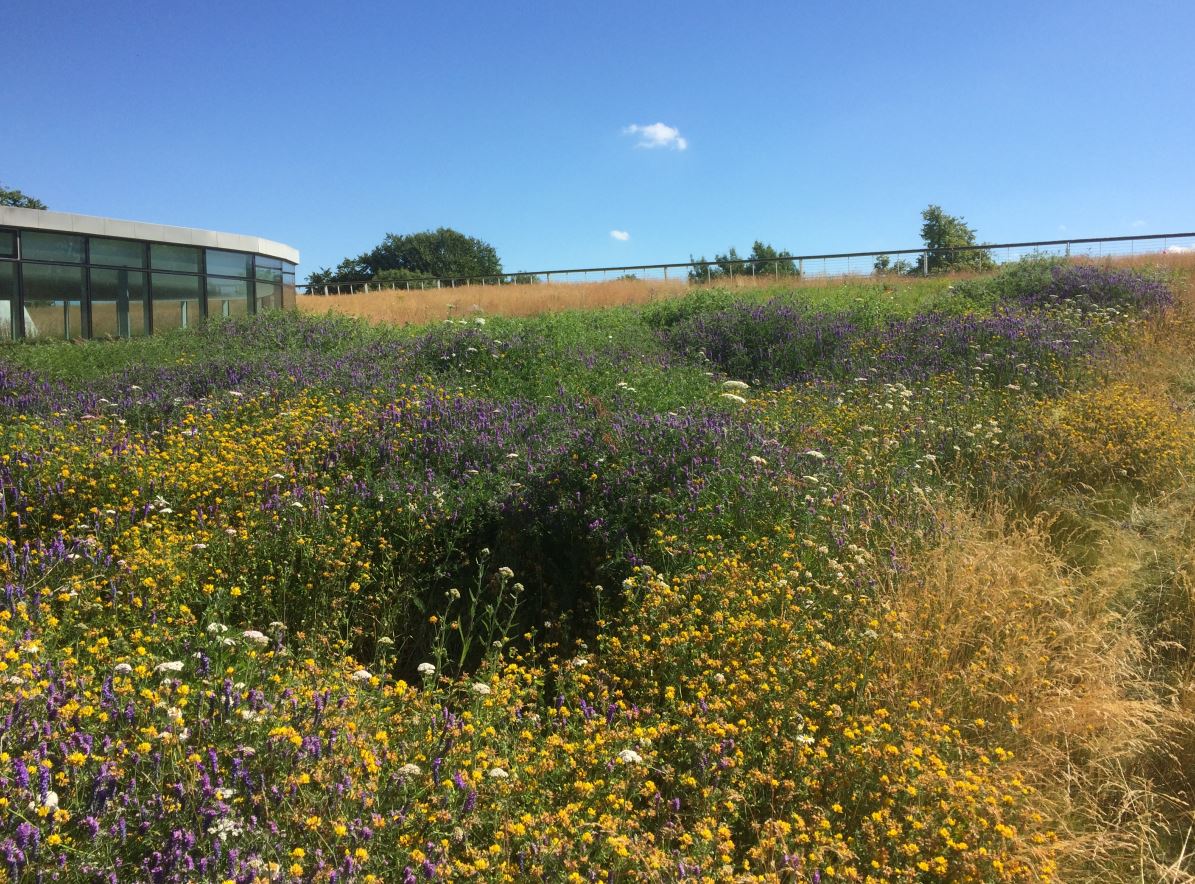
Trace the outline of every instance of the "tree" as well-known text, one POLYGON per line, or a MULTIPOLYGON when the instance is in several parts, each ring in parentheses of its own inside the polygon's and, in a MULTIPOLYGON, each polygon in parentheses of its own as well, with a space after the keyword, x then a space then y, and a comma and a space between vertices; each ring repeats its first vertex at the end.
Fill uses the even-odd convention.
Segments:
POLYGON ((874 271, 877 275, 893 275, 908 274, 919 272, 918 266, 904 259, 899 259, 894 262, 889 255, 883 254, 876 257, 873 267, 874 271))
POLYGON ((309 276, 309 283, 316 285, 354 281, 402 282, 435 278, 496 277, 502 274, 501 263, 493 247, 478 238, 470 237, 452 229, 443 227, 436 230, 406 235, 387 234, 378 246, 354 258, 346 258, 334 269, 322 268, 309 276))
POLYGON ((0 206, 4 206, 44 210, 48 208, 43 202, 16 189, 6 189, 0 182, 0 206))
POLYGON ((975 231, 965 223, 963 218, 946 214, 939 206, 930 204, 922 213, 923 222, 921 236, 928 253, 928 270, 932 273, 991 270, 995 265, 990 253, 985 249, 956 250, 977 245, 975 231))
MULTIPOLYGON (((799 271, 794 258, 788 251, 778 251, 769 245, 758 240, 753 243, 752 253, 746 258, 741 258, 733 246, 724 254, 716 255, 710 267, 700 266, 691 267, 689 277, 692 282, 702 282, 707 280, 716 280, 743 275, 766 275, 799 276, 799 271)), ((690 261, 695 264, 705 262, 705 257, 695 261, 691 254, 690 261)))
POLYGON ((744 266, 744 270, 760 275, 799 276, 799 270, 792 255, 786 250, 778 251, 769 245, 757 240, 753 243, 753 248, 748 260, 748 264, 744 266))

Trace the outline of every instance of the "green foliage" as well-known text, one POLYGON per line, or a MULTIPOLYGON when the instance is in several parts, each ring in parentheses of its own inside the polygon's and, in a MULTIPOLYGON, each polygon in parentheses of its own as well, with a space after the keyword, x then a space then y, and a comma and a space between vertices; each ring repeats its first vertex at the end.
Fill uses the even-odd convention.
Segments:
POLYGON ((932 273, 967 271, 980 272, 992 270, 995 264, 989 252, 983 249, 963 251, 957 249, 977 246, 975 230, 967 225, 961 216, 948 215, 939 206, 930 204, 922 213, 923 222, 921 236, 928 253, 928 270, 932 273))
MULTIPOLYGON (((769 244, 756 240, 753 244, 752 252, 745 258, 741 257, 733 246, 727 253, 714 256, 714 265, 692 267, 689 272, 689 279, 695 282, 719 280, 741 276, 769 275, 785 277, 795 277, 800 274, 793 255, 786 250, 778 251, 769 244)), ((705 257, 695 259, 690 255, 691 262, 706 262, 705 257)))
POLYGON ((7 189, 0 182, 0 206, 17 207, 44 210, 48 208, 41 200, 23 193, 18 189, 7 189))
POLYGON ((309 276, 309 283, 317 285, 340 282, 373 280, 405 282, 412 279, 495 276, 502 275, 501 263, 493 246, 477 238, 468 236, 450 228, 441 227, 435 230, 405 235, 387 234, 381 243, 368 252, 342 261, 335 270, 323 268, 309 276))

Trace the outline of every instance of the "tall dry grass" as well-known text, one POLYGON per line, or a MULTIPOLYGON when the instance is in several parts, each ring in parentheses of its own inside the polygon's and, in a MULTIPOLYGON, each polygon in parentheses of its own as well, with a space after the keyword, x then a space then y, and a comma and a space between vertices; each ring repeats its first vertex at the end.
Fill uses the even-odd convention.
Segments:
MULTIPOLYGON (((619 279, 599 282, 545 283, 530 285, 474 285, 433 289, 392 289, 344 295, 299 295, 296 302, 300 311, 318 314, 329 312, 358 317, 374 322, 402 325, 420 325, 448 319, 488 315, 518 317, 553 312, 645 304, 682 295, 705 284, 694 285, 683 279, 619 279)), ((877 283, 894 288, 915 281, 916 277, 851 274, 831 276, 807 276, 779 281, 786 289, 817 288, 851 283, 877 283)), ((1195 253, 1156 254, 1105 258, 1097 263, 1136 267, 1160 267, 1193 276, 1195 272, 1195 253)), ((714 282, 715 287, 754 290, 770 288, 779 284, 775 277, 765 276, 739 276, 714 282)), ((944 275, 938 279, 961 280, 976 278, 975 272, 944 275)))

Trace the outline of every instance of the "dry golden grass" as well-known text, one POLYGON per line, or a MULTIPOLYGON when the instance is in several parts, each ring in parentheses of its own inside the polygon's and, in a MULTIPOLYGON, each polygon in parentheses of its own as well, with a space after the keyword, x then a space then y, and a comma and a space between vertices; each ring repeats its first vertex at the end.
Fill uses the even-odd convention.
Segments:
POLYGON ((549 312, 642 304, 682 294, 689 289, 683 281, 634 280, 614 280, 600 283, 545 283, 530 285, 484 286, 478 285, 422 290, 389 290, 343 295, 322 296, 300 295, 297 300, 300 311, 312 313, 331 312, 364 318, 370 321, 398 324, 424 324, 445 319, 485 315, 528 316, 549 312))
MULTIPOLYGON (((485 315, 528 316, 551 312, 643 304, 682 295, 695 287, 683 279, 620 279, 598 282, 570 282, 496 286, 476 285, 424 290, 395 289, 343 295, 299 295, 296 306, 303 312, 318 314, 328 312, 359 317, 369 321, 405 325, 421 325, 446 319, 485 315)), ((1100 259, 1099 263, 1138 267, 1159 266, 1195 277, 1195 253, 1141 255, 1100 259)), ((848 274, 833 276, 808 276, 784 281, 791 288, 817 288, 849 282, 878 282, 893 286, 910 282, 910 277, 863 274, 848 274)), ((772 276, 739 276, 718 281, 715 286, 747 290, 771 287, 777 283, 772 276)), ((971 279, 979 274, 959 273, 944 277, 953 280, 971 279)))

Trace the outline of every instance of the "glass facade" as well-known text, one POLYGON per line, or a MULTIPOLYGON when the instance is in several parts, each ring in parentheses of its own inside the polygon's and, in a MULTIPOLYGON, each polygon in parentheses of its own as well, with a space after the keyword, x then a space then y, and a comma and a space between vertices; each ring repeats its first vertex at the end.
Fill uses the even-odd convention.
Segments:
POLYGON ((128 338, 171 329, 191 327, 209 317, 232 317, 295 305, 295 264, 274 257, 253 253, 106 236, 0 227, 0 340, 24 337, 29 339, 128 338))

